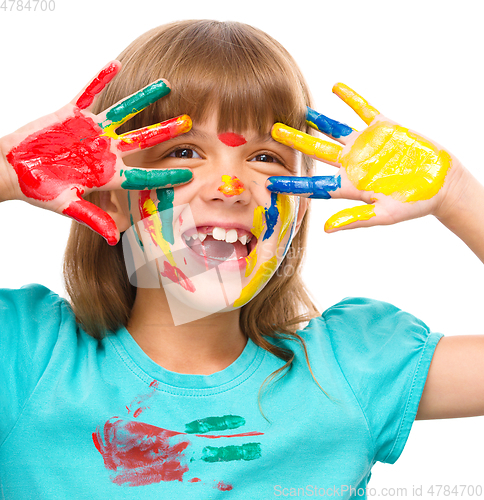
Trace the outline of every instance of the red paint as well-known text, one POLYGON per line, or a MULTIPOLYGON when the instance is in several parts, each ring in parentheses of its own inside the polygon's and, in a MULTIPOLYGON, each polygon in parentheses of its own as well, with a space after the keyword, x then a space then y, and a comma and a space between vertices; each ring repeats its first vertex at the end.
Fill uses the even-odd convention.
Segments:
POLYGON ((90 188, 103 186, 112 179, 115 173, 116 155, 110 151, 111 138, 105 137, 100 137, 102 130, 91 118, 83 116, 79 111, 74 110, 75 116, 30 135, 15 148, 8 153, 7 158, 17 174, 21 190, 25 196, 38 200, 49 201, 54 199, 65 190, 78 186, 90 188))
POLYGON ((94 444, 99 452, 103 457, 105 467, 112 472, 111 478, 112 482, 119 485, 134 486, 139 486, 168 481, 183 481, 183 475, 188 471, 187 460, 183 451, 190 445, 190 441, 181 433, 168 430, 136 421, 128 421, 113 417, 106 422, 103 429, 98 428, 92 435, 94 444))
POLYGON ((237 147, 242 145, 246 143, 247 142, 245 138, 241 135, 230 132, 226 132, 228 133, 223 133, 218 135, 218 139, 223 143, 228 146, 233 147, 237 147))
POLYGON ((107 137, 100 137, 102 130, 91 118, 83 116, 78 110, 74 110, 74 116, 37 132, 29 136, 7 154, 7 159, 14 169, 18 177, 19 186, 26 197, 43 201, 50 201, 55 199, 65 191, 76 191, 78 200, 72 201, 63 213, 92 228, 104 236, 112 246, 116 243, 116 227, 111 217, 97 207, 83 200, 84 188, 92 188, 104 186, 112 179, 116 171, 115 167, 117 158, 110 150, 111 139, 107 137))
POLYGON ((195 478, 197 477, 191 479, 187 482, 195 483, 196 482, 201 482, 201 479, 199 478, 195 478))
POLYGON ((224 183, 223 185, 218 188, 218 190, 228 197, 241 194, 245 189, 243 183, 236 176, 232 176, 229 181, 224 183))
POLYGON ((158 382, 154 379, 149 386, 153 388, 152 391, 142 395, 137 396, 130 404, 128 408, 128 406, 125 407, 128 409, 128 414, 130 414, 133 409, 136 408, 133 414, 133 417, 136 418, 146 409, 150 407, 146 404, 142 405, 154 395, 156 394, 156 389, 158 386, 158 382))
POLYGON ((174 118, 158 124, 152 127, 147 127, 131 132, 119 136, 119 141, 117 146, 119 150, 124 152, 136 149, 143 149, 148 148, 175 137, 190 130, 192 124, 189 116, 183 115, 184 116, 174 118))
POLYGON ((229 491, 233 489, 232 485, 224 483, 225 482, 221 481, 215 487, 221 491, 229 491))
POLYGON ((70 217, 80 223, 87 225, 103 236, 111 246, 116 245, 117 241, 117 228, 113 219, 105 212, 98 207, 82 199, 81 200, 71 202, 68 207, 65 208, 62 213, 70 217))
POLYGON ((198 437, 201 437, 214 439, 219 438, 227 438, 238 437, 253 436, 264 435, 264 433, 253 431, 254 432, 240 433, 242 434, 224 435, 212 435, 194 434, 198 437))
POLYGON ((102 91, 105 87, 114 77, 118 72, 120 68, 119 63, 112 62, 99 73, 88 86, 78 99, 75 105, 80 109, 84 109, 91 105, 96 95, 102 91))
POLYGON ((160 274, 165 277, 169 279, 175 283, 179 283, 184 289, 190 292, 194 292, 196 291, 195 287, 192 282, 180 269, 173 266, 168 262, 164 260, 164 269, 160 274))

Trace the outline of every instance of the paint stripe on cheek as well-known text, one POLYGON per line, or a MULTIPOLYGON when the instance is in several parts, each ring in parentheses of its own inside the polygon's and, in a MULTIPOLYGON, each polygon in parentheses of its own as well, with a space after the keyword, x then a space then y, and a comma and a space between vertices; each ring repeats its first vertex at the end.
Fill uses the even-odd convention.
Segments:
POLYGON ((226 132, 228 133, 223 133, 218 135, 218 139, 223 143, 228 146, 233 147, 241 146, 247 142, 245 138, 241 135, 230 132, 226 132))

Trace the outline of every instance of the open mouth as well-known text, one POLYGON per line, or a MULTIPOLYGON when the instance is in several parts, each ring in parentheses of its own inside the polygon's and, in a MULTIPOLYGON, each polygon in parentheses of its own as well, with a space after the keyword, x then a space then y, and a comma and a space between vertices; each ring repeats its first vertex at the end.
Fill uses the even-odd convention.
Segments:
POLYGON ((231 260, 237 260, 246 258, 255 247, 257 243, 257 237, 245 230, 241 229, 226 229, 210 226, 199 226, 186 231, 182 236, 184 241, 187 246, 201 257, 208 258, 220 261, 231 260))

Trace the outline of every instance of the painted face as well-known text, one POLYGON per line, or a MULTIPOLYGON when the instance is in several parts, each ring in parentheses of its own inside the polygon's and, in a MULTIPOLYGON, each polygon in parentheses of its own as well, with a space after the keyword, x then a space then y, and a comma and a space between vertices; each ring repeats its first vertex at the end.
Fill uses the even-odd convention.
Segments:
POLYGON ((123 241, 126 256, 128 248, 132 254, 126 261, 131 281, 137 287, 155 288, 163 285, 176 324, 187 322, 212 313, 232 310, 243 306, 258 294, 278 268, 294 235, 298 217, 299 197, 270 193, 265 187, 267 177, 281 175, 300 175, 300 153, 273 140, 269 134, 261 136, 251 130, 241 135, 229 131, 218 134, 216 116, 202 124, 194 124, 190 132, 147 150, 138 152, 125 159, 128 165, 149 168, 192 168, 194 175, 192 182, 175 188, 146 191, 129 191, 124 208, 133 225, 125 234, 123 241), (180 306, 174 311, 175 304, 180 306))

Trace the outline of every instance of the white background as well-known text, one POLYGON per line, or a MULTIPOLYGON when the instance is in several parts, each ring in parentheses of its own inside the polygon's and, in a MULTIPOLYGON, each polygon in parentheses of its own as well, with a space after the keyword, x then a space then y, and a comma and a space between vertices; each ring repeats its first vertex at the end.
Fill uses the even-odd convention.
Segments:
MULTIPOLYGON (((0 82, 0 135, 5 135, 31 120, 55 110, 70 100, 104 64, 118 55, 132 40, 150 28, 174 20, 192 18, 235 20, 255 25, 282 42, 300 64, 315 97, 316 109, 357 129, 364 125, 330 90, 337 80, 352 86, 387 116, 437 141, 451 151, 484 183, 481 123, 483 111, 483 64, 484 34, 480 0, 441 1, 409 0, 402 2, 367 0, 284 2, 217 2, 187 1, 179 2, 107 0, 55 0, 55 12, 0 12, 1 77, 0 82)), ((388 301, 420 317, 434 330, 448 335, 483 334, 482 324, 484 267, 462 242, 432 217, 386 227, 353 230, 327 236, 323 231, 324 222, 332 213, 355 203, 340 200, 314 200, 310 242, 305 277, 322 310, 346 296, 365 296, 388 301)), ((401 458, 393 466, 376 464, 369 487, 407 488, 407 496, 412 497, 412 486, 423 485, 423 498, 432 498, 424 491, 433 484, 484 484, 484 417, 416 422, 401 458)), ((61 278, 61 262, 70 224, 68 219, 16 201, 0 205, 1 232, 0 240, 1 286, 15 288, 35 281, 65 296, 61 278)), ((320 165, 318 175, 332 171, 320 165)))

